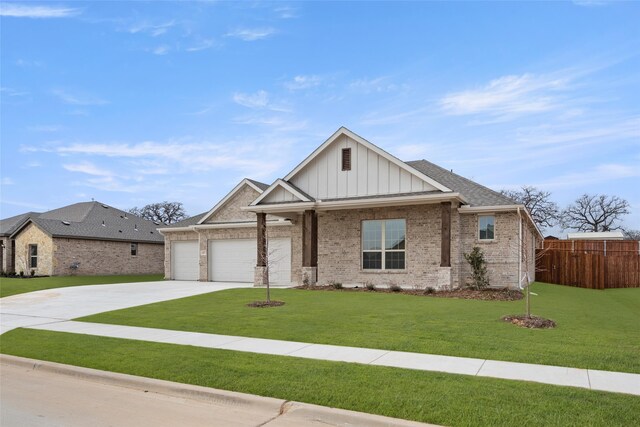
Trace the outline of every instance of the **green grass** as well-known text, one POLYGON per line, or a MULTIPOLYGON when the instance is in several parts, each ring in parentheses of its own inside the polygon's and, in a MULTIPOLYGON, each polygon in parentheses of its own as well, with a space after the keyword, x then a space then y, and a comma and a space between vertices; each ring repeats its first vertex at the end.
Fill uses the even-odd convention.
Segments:
POLYGON ((0 298, 18 294, 47 289, 64 287, 103 284, 156 281, 164 280, 162 274, 154 275, 122 275, 100 276, 60 276, 22 279, 18 278, 14 278, 0 277, 0 298))
POLYGON ((505 426, 524 425, 547 426, 627 426, 640 424, 640 398, 635 396, 540 384, 363 365, 247 353, 45 331, 19 329, 3 334, 0 351, 8 354, 142 376, 341 408, 451 426, 505 426))
POLYGON ((246 307, 245 303, 264 298, 265 291, 260 289, 238 289, 218 292, 89 316, 79 320, 95 322, 307 342, 481 358, 640 373, 640 289, 620 289, 600 291, 537 283, 533 286, 532 313, 556 320, 558 327, 552 330, 532 330, 520 328, 500 321, 500 316, 524 312, 524 301, 504 302, 449 299, 380 293, 331 292, 277 289, 272 291, 273 298, 285 301, 286 305, 276 308, 259 309, 246 307))

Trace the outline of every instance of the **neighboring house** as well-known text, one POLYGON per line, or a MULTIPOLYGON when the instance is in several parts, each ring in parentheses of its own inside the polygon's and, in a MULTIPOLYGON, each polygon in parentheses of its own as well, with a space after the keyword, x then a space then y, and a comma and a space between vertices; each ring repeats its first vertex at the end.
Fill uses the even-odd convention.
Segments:
POLYGON ((542 238, 525 207, 498 193, 424 160, 403 162, 345 128, 341 128, 287 175, 270 185, 244 179, 208 212, 159 230, 165 237, 165 275, 168 279, 253 282, 262 286, 268 273, 270 283, 287 284, 339 282, 348 285, 371 283, 378 285, 398 284, 404 287, 432 287, 441 289, 465 285, 471 271, 463 256, 475 246, 481 247, 487 260, 491 285, 503 287, 515 287, 526 272, 535 277, 535 250, 542 238))
POLYGON ((624 233, 619 230, 614 231, 602 232, 576 232, 567 234, 567 239, 570 240, 624 240, 624 233))
POLYGON ((161 224, 146 220, 104 204, 95 201, 79 203, 42 213, 30 212, 0 221, 0 236, 2 240, 0 255, 3 271, 29 274, 32 270, 37 275, 72 275, 152 274, 163 272, 163 239, 156 229, 161 224))

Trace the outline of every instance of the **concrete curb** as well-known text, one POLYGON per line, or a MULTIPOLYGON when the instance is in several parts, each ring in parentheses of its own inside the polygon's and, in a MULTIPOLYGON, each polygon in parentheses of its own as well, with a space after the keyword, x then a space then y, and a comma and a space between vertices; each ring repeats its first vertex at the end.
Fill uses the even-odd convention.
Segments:
POLYGON ((297 425, 303 422, 340 426, 369 426, 373 427, 392 426, 402 427, 435 426, 433 425, 341 409, 248 394, 137 376, 93 369, 3 354, 0 354, 0 364, 10 365, 26 369, 47 372, 99 383, 177 397, 246 409, 250 407, 273 413, 274 419, 262 425, 267 426, 273 423, 279 425, 297 425))

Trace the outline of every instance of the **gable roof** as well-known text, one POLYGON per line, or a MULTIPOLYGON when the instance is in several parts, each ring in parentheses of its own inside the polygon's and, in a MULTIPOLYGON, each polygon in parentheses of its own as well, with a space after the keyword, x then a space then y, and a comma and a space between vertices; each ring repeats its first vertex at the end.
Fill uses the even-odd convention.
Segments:
POLYGON ((162 226, 159 230, 163 230, 167 229, 188 227, 193 225, 197 225, 208 213, 208 211, 193 216, 177 222, 173 223, 169 225, 162 226))
POLYGON ((253 180, 245 178, 238 184, 221 200, 207 213, 198 220, 197 224, 202 224, 217 211, 221 208, 239 191, 245 186, 248 185, 260 194, 262 194, 269 186, 269 185, 253 180))
POLYGON ((94 201, 77 203, 40 214, 31 215, 12 231, 11 235, 14 236, 30 223, 34 223, 46 233, 53 237, 82 238, 96 240, 108 240, 159 243, 163 243, 163 238, 156 230, 160 224, 142 218, 99 202, 94 201))
POLYGON ((297 199, 296 202, 307 202, 314 201, 315 199, 294 185, 281 179, 277 179, 273 184, 256 199, 251 203, 251 207, 257 205, 263 200, 270 194, 278 188, 281 188, 292 195, 297 199))
POLYGON ((342 126, 330 137, 289 173, 284 178, 285 181, 289 181, 315 158, 342 135, 344 135, 369 149, 390 162, 409 173, 426 182, 437 189, 443 192, 451 192, 451 189, 431 177, 416 169, 409 166, 404 162, 385 151, 343 126, 342 126))
POLYGON ((406 162, 406 164, 442 183, 454 191, 463 195, 468 202, 470 206, 490 206, 517 205, 518 203, 496 191, 456 174, 450 171, 423 159, 424 160, 410 161, 406 162))
POLYGON ((27 219, 31 217, 40 215, 40 213, 34 212, 29 212, 18 215, 0 220, 0 236, 9 236, 14 233, 16 229, 22 225, 27 219))

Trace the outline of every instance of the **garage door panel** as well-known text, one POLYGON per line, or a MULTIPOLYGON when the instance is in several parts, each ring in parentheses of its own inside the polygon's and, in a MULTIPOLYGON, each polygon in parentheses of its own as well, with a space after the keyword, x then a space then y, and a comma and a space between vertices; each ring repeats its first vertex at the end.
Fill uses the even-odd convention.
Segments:
MULTIPOLYGON (((230 239, 226 240, 209 240, 209 280, 225 282, 254 282, 254 271, 257 261, 257 244, 255 239, 230 239)), ((275 283, 290 284, 291 246, 290 239, 270 239, 268 243, 269 247, 268 252, 270 256, 270 283, 275 283)))
POLYGON ((177 241, 171 243, 171 278, 175 280, 199 280, 199 253, 198 241, 177 241))

